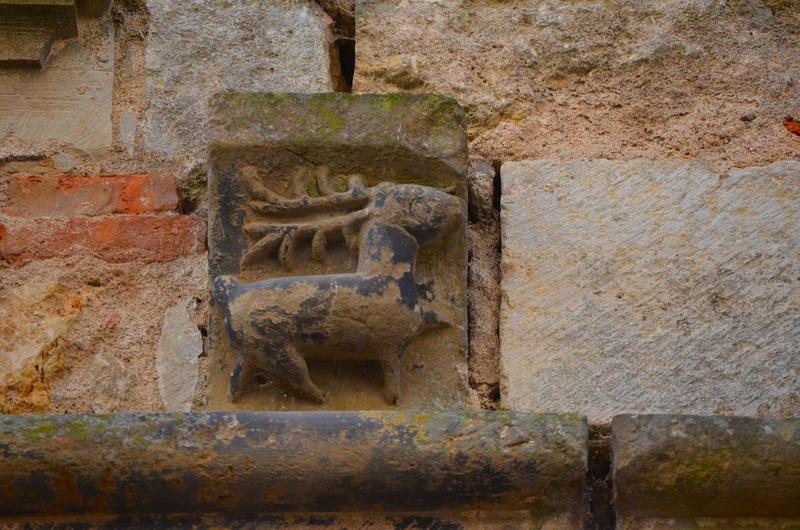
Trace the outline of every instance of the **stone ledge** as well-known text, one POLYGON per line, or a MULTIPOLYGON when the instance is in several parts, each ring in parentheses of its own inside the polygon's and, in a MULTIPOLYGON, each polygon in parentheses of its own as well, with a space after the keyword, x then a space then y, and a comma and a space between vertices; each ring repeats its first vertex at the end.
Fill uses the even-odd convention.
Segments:
POLYGON ((244 93, 228 92, 214 96, 211 103, 212 115, 210 134, 212 157, 235 156, 245 147, 273 148, 289 156, 312 163, 321 163, 364 174, 366 168, 379 166, 387 179, 408 180, 409 175, 442 173, 462 176, 467 170, 466 142, 466 116, 456 100, 439 95, 383 94, 342 94, 244 93))
POLYGON ((568 414, 533 414, 506 412, 413 412, 239 413, 139 414, 48 416, 0 416, 0 514, 6 518, 98 514, 142 515, 227 513, 236 516, 252 513, 311 512, 416 512, 451 510, 512 511, 525 510, 541 516, 570 514, 577 519, 582 514, 587 429, 584 417, 568 414))
POLYGON ((781 420, 715 416, 621 415, 612 420, 612 443, 614 455, 612 467, 617 520, 658 518, 800 518, 800 419, 781 420))

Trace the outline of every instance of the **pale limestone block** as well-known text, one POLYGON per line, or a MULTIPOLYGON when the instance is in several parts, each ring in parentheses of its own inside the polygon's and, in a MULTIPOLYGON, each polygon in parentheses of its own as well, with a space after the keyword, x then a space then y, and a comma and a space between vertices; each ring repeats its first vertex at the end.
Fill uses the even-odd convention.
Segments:
POLYGON ((592 422, 605 422, 618 413, 765 414, 800 415, 800 162, 786 161, 767 166, 716 173, 693 161, 596 161, 537 161, 505 163, 502 168, 502 274, 501 333, 502 397, 505 407, 523 410, 572 410, 587 414, 592 422))

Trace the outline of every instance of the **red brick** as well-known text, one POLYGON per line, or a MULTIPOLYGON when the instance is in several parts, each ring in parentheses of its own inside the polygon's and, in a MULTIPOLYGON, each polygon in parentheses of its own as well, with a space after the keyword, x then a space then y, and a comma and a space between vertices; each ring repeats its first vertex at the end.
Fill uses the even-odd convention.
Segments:
POLYGON ((70 176, 27 176, 10 178, 5 192, 7 205, 0 210, 4 215, 23 217, 31 216, 40 217, 52 217, 93 216, 116 213, 128 213, 133 214, 173 210, 177 207, 178 199, 174 177, 167 175, 130 174, 92 177, 70 176))
POLYGON ((0 240, 0 261, 5 261, 14 266, 20 266, 32 261, 79 254, 88 254, 112 263, 136 261, 145 262, 161 262, 170 261, 182 256, 203 252, 205 248, 205 223, 196 217, 180 215, 118 215, 110 217, 58 219, 50 218, 14 219, 6 223, 6 233, 0 240))

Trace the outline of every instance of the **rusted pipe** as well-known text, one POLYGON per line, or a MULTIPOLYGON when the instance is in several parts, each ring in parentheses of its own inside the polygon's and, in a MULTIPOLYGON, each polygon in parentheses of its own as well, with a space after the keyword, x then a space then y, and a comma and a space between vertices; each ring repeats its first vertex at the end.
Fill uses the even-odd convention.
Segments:
POLYGON ((543 415, 493 411, 463 412, 349 412, 134 414, 52 416, 0 416, 0 513, 1 517, 60 516, 87 514, 137 514, 224 513, 229 515, 282 512, 423 511, 472 509, 497 510, 527 510, 544 514, 579 510, 586 467, 586 423, 577 415, 543 415))

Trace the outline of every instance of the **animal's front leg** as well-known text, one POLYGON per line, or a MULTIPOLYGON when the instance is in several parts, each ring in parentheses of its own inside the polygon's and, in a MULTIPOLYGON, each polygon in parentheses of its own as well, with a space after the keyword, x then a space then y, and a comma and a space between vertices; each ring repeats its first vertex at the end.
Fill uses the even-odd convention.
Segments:
POLYGON ((233 403, 237 402, 243 395, 247 386, 251 380, 255 367, 240 356, 237 360, 232 370, 229 381, 228 396, 229 401, 233 403))
POLYGON ((397 404, 400 398, 400 356, 393 352, 381 359, 381 361, 384 377, 384 393, 386 401, 392 405, 397 404))
POLYGON ((269 369, 275 373, 283 377, 292 387, 311 399, 321 404, 326 401, 326 397, 323 391, 315 384, 311 378, 305 358, 300 354, 291 349, 277 351, 270 351, 271 358, 270 366, 265 366, 265 369, 269 369))

